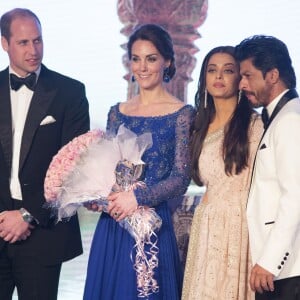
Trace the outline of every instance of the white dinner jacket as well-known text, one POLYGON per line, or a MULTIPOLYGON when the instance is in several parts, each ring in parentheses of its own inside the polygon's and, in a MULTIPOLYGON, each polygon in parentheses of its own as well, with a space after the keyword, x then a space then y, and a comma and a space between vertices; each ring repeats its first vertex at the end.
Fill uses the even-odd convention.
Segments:
POLYGON ((247 208, 247 214, 249 230, 250 244, 253 265, 256 263, 270 272, 275 275, 275 280, 296 276, 300 276, 300 98, 295 98, 287 102, 272 121, 261 141, 257 152, 247 208))

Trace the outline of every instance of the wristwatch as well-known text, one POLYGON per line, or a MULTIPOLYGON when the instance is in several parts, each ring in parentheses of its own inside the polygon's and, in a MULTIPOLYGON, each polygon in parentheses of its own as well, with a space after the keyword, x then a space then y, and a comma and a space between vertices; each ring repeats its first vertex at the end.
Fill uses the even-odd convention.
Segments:
POLYGON ((32 225, 34 225, 36 222, 35 218, 25 209, 24 208, 20 208, 19 210, 21 214, 24 221, 32 225))

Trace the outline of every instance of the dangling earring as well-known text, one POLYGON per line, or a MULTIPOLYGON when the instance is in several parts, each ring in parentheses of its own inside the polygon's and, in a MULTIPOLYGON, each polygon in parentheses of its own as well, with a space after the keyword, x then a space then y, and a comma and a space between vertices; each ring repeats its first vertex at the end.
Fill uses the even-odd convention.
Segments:
POLYGON ((164 69, 163 76, 163 81, 167 83, 170 81, 170 77, 168 73, 169 73, 169 67, 168 67, 164 69))
POLYGON ((135 78, 133 74, 131 77, 131 82, 135 82, 135 78))
POLYGON ((237 103, 239 104, 242 96, 242 90, 239 90, 238 95, 238 99, 237 103))
POLYGON ((205 87, 204 96, 204 107, 206 110, 207 106, 207 90, 205 87))

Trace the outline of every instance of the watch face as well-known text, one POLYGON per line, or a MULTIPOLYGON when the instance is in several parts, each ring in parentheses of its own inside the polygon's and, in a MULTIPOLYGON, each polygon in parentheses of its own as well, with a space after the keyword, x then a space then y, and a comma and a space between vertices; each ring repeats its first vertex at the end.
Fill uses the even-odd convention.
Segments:
POLYGON ((22 215, 23 220, 28 223, 31 223, 33 221, 33 217, 24 209, 20 209, 20 211, 22 215))
POLYGON ((23 217, 24 221, 29 222, 27 223, 31 223, 33 219, 33 217, 31 215, 27 214, 26 213, 23 217))

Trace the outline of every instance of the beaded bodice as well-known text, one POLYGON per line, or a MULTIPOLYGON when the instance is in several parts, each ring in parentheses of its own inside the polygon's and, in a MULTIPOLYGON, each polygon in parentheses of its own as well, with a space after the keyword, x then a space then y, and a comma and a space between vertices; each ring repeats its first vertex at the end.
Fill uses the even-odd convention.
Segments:
POLYGON ((139 205, 156 206, 162 202, 184 194, 190 181, 189 173, 190 171, 190 159, 188 145, 190 131, 190 127, 194 114, 194 110, 192 106, 186 105, 177 111, 167 115, 151 117, 133 116, 129 116, 121 113, 119 109, 119 103, 110 109, 108 117, 107 130, 115 134, 122 123, 129 129, 138 135, 148 132, 152 134, 153 146, 146 150, 142 158, 145 163, 144 180, 146 187, 139 187, 134 191, 139 205))

